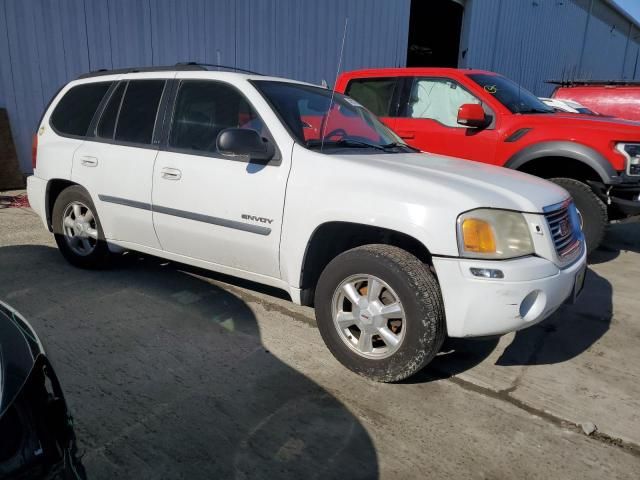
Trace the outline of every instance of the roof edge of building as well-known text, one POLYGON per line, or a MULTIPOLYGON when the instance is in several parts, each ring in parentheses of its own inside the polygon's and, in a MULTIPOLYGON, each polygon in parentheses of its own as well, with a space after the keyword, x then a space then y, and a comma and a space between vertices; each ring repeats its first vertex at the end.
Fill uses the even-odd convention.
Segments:
POLYGON ((627 20, 634 25, 634 27, 640 30, 640 21, 632 16, 625 8, 620 5, 614 0, 603 0, 605 4, 609 5, 611 7, 620 14, 627 20))

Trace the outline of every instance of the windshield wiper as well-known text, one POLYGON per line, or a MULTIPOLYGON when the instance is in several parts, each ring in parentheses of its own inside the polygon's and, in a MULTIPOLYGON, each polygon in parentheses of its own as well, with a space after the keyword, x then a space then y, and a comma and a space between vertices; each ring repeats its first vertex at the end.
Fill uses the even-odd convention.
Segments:
POLYGON ((421 152, 421 150, 419 149, 404 143, 394 142, 391 143, 382 145, 380 146, 384 148, 384 149, 401 148, 406 148, 415 152, 421 152))
POLYGON ((529 114, 540 113, 540 114, 555 113, 551 110, 544 110, 533 108, 526 110, 520 110, 516 113, 525 114, 529 114))
POLYGON ((323 145, 333 147, 358 148, 371 148, 383 151, 387 150, 386 146, 381 145, 373 144, 367 142, 344 138, 346 139, 342 139, 333 141, 325 141, 314 139, 306 142, 306 146, 311 148, 315 147, 319 147, 323 145))

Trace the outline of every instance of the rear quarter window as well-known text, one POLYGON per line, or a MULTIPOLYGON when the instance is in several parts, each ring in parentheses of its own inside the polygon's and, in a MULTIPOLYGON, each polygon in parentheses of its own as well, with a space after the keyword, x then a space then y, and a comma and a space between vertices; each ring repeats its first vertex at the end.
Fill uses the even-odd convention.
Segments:
POLYGON ((112 83, 113 82, 98 82, 79 85, 70 89, 57 104, 51 116, 50 123, 56 132, 63 135, 76 136, 86 136, 91 121, 102 100, 112 83))

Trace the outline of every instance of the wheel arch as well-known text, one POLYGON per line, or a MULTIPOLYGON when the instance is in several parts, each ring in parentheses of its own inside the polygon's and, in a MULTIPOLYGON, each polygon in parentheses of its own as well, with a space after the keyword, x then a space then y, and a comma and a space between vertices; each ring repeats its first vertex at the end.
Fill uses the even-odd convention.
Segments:
POLYGON ((65 179, 51 179, 47 184, 45 194, 45 205, 46 221, 50 232, 54 231, 53 230, 52 217, 53 207, 59 195, 67 188, 73 186, 80 186, 79 184, 65 179))
POLYGON ((308 306, 313 306, 315 288, 321 273, 329 262, 338 255, 348 250, 359 246, 376 243, 394 245, 412 254, 425 263, 431 265, 431 252, 421 241, 410 235, 399 231, 382 227, 343 221, 329 221, 316 226, 308 241, 304 253, 300 270, 299 283, 301 290, 301 304, 308 306))
POLYGON ((527 147, 513 155, 503 166, 546 178, 567 176, 582 181, 588 180, 601 182, 607 184, 611 183, 611 179, 617 176, 617 172, 605 157, 592 148, 578 143, 566 141, 541 142, 527 147), (556 164, 552 166, 548 163, 550 159, 561 159, 565 162, 562 166, 556 164))

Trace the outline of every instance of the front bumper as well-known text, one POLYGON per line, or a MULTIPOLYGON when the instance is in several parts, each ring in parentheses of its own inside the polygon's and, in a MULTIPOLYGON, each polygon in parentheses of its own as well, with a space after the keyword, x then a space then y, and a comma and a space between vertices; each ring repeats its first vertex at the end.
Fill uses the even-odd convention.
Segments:
POLYGON ((522 329, 538 323, 553 313, 569 298, 573 295, 577 276, 586 266, 586 250, 578 260, 569 266, 561 269, 549 260, 534 256, 511 260, 497 261, 470 260, 466 259, 434 257, 433 262, 441 287, 445 308, 448 335, 452 337, 474 337, 498 335, 522 329), (505 274, 503 279, 486 279, 473 276, 470 271, 471 267, 499 269, 505 274))
POLYGON ((601 182, 590 181, 588 182, 593 190, 607 205, 611 205, 623 216, 629 216, 640 215, 640 180, 640 176, 631 176, 623 173, 613 179, 610 184, 605 184, 601 182))

